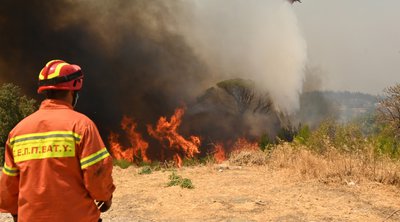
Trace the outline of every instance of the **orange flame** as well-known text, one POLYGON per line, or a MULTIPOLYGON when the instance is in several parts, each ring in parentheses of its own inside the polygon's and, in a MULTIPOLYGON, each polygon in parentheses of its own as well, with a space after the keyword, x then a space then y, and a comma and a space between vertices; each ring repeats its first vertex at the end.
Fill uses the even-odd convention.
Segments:
POLYGON ((176 153, 173 158, 176 164, 179 168, 182 167, 183 163, 182 159, 179 155, 179 154, 176 153))
POLYGON ((214 146, 214 158, 217 164, 222 163, 225 159, 226 161, 226 157, 224 148, 222 144, 219 143, 214 146))
POLYGON ((250 150, 258 150, 259 148, 259 146, 257 142, 250 142, 246 139, 244 138, 241 138, 237 139, 232 148, 232 151, 250 150))
POLYGON ((142 136, 138 133, 136 131, 137 124, 130 118, 126 116, 124 116, 121 122, 121 126, 123 130, 127 133, 128 137, 131 147, 125 148, 125 150, 119 142, 119 135, 112 132, 109 137, 109 143, 111 147, 111 152, 116 159, 124 159, 133 162, 135 157, 139 157, 145 162, 150 162, 150 161, 146 154, 148 146, 147 142, 143 140, 142 136))
POLYGON ((190 136, 189 139, 186 139, 177 132, 179 126, 180 126, 184 112, 184 108, 178 108, 173 115, 169 122, 166 117, 161 117, 158 121, 156 127, 153 129, 152 125, 147 125, 148 134, 161 142, 165 149, 169 149, 175 152, 174 159, 179 168, 182 166, 182 156, 189 158, 193 158, 195 154, 199 153, 199 147, 201 142, 199 137, 195 136, 190 136), (164 142, 166 140, 167 144, 164 142))

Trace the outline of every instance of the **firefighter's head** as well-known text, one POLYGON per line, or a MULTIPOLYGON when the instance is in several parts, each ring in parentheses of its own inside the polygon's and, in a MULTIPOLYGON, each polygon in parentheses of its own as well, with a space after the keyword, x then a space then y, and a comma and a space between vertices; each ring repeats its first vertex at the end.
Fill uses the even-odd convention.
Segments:
POLYGON ((72 96, 72 103, 74 107, 76 103, 78 98, 78 91, 82 88, 83 82, 83 74, 79 66, 67 63, 61 60, 53 60, 48 62, 45 66, 41 71, 39 75, 39 84, 38 93, 44 93, 47 98, 68 96, 68 95, 72 96))

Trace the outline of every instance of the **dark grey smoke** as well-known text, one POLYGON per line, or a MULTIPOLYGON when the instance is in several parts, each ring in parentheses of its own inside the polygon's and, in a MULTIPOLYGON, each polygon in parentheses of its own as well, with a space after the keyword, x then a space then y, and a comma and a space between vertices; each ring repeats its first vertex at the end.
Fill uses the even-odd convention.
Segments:
POLYGON ((118 0, 106 5, 107 1, 86 1, 78 3, 71 1, 25 1, 5 0, 0 7, 0 64, 1 82, 12 82, 23 87, 28 94, 35 95, 37 74, 48 60, 59 58, 81 65, 85 74, 84 87, 78 109, 95 119, 101 128, 117 126, 122 114, 133 115, 140 125, 154 122, 159 116, 171 114, 176 107, 180 106, 192 98, 199 91, 202 84, 207 78, 207 70, 196 58, 181 36, 170 33, 162 22, 168 22, 168 19, 160 19, 155 30, 151 20, 141 17, 150 15, 155 18, 158 16, 168 18, 168 11, 163 4, 156 1, 149 3, 145 1, 128 1, 118 0))
MULTIPOLYGON (((297 106, 302 77, 301 69, 305 58, 303 39, 299 38, 295 17, 286 1, 265 3, 259 0, 250 6, 244 1, 205 1, 127 0, 97 0, 75 1, 71 0, 43 1, 4 0, 0 6, 0 82, 12 82, 22 87, 28 95, 35 96, 37 75, 45 63, 52 59, 62 59, 81 66, 85 75, 84 87, 78 106, 78 110, 88 115, 97 123, 104 138, 106 138, 110 130, 117 130, 123 115, 131 116, 138 124, 139 131, 143 132, 146 140, 150 140, 144 132, 146 124, 155 124, 159 116, 170 116, 177 107, 188 106, 187 124, 183 126, 182 133, 187 134, 195 132, 208 141, 227 140, 242 135, 261 135, 260 129, 266 131, 274 128, 279 122, 274 116, 271 127, 264 125, 271 122, 270 118, 259 114, 240 113, 241 115, 225 115, 229 106, 215 112, 212 105, 204 116, 198 116, 197 107, 208 104, 199 102, 196 97, 204 94, 204 90, 222 80, 236 78, 250 79, 271 95, 278 109, 285 110, 297 106), (219 26, 225 26, 231 35, 224 45, 222 39, 213 37, 221 36, 219 26), (226 15, 219 20, 219 7, 227 4, 231 5, 226 15), (264 24, 275 24, 275 18, 282 22, 279 29, 272 31, 275 26, 265 29, 264 24), (259 35, 243 35, 242 29, 248 32, 258 30, 259 35), (239 45, 238 40, 247 39, 247 44, 239 45), (229 19, 238 13, 244 18, 229 19), (252 10, 262 5, 254 17, 252 10), (211 38, 199 38, 201 33, 211 38), (238 11, 242 7, 246 10, 238 11), (209 16, 208 9, 212 9, 209 16)), ((158 145, 150 144, 150 149, 157 149, 158 145)))

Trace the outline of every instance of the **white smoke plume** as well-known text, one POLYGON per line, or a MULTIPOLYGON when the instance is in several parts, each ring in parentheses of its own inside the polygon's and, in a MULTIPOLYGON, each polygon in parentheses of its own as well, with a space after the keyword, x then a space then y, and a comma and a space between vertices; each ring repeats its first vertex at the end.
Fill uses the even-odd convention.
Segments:
POLYGON ((306 44, 299 29, 296 17, 290 3, 284 0, 194 0, 192 1, 182 1, 184 11, 177 20, 180 21, 180 30, 194 50, 210 68, 216 81, 224 80, 228 78, 236 78, 249 79, 255 82, 259 90, 268 92, 278 110, 290 113, 297 109, 299 105, 299 95, 301 91, 304 77, 304 67, 307 59, 306 50, 306 44))

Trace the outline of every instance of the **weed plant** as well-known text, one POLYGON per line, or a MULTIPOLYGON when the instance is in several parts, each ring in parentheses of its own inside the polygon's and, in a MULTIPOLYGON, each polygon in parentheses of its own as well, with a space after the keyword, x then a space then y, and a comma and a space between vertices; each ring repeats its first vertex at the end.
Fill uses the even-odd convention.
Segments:
POLYGON ((149 166, 144 166, 144 168, 143 166, 139 172, 140 175, 149 174, 151 174, 153 171, 151 167, 149 166))
POLYGON ((180 186, 182 188, 193 189, 195 188, 191 180, 187 178, 183 178, 183 177, 179 175, 178 176, 174 170, 169 177, 169 181, 167 185, 168 187, 173 186, 180 186))

